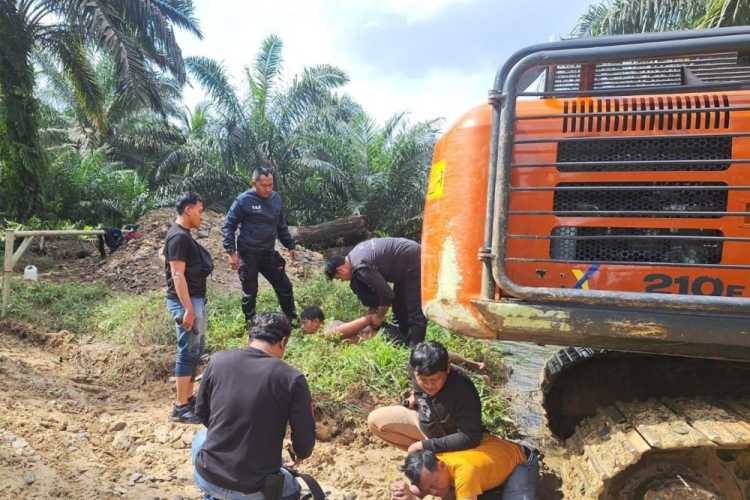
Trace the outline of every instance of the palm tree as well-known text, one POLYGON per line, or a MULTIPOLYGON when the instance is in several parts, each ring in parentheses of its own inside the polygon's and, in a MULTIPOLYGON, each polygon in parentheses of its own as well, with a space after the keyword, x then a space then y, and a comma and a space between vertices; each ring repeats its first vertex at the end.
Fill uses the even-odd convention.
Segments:
POLYGON ((213 116, 209 104, 201 103, 192 110, 188 110, 182 114, 182 135, 186 138, 184 142, 171 148, 159 163, 155 178, 156 187, 155 200, 158 205, 171 204, 180 193, 187 191, 195 191, 201 194, 207 206, 225 209, 236 194, 247 187, 247 180, 238 164, 222 162, 221 143, 218 137, 221 126, 213 116))
POLYGON ((191 0, 29 0, 0 0, 0 92, 5 100, 0 119, 7 133, 1 152, 6 161, 2 179, 6 209, 24 219, 44 208, 44 189, 42 181, 48 163, 39 142, 38 105, 33 95, 35 79, 31 57, 35 49, 51 54, 61 63, 86 107, 85 112, 92 118, 100 115, 103 97, 96 88, 94 72, 86 57, 86 44, 92 44, 110 55, 114 63, 118 87, 159 112, 164 112, 164 102, 156 84, 158 72, 169 72, 180 85, 185 81, 184 61, 174 34, 174 27, 188 30, 201 37, 191 0))
POLYGON ((40 104, 45 107, 42 113, 54 118, 49 129, 41 128, 42 136, 58 138, 50 144, 55 147, 68 143, 81 150, 94 150, 102 148, 107 154, 109 160, 123 162, 145 179, 153 179, 154 165, 172 148, 186 142, 182 132, 167 118, 178 119, 183 114, 179 104, 181 93, 179 86, 175 80, 165 75, 157 75, 154 83, 162 101, 163 114, 157 113, 134 95, 131 88, 118 88, 114 62, 107 54, 91 53, 86 58, 93 63, 94 78, 92 88, 100 98, 95 109, 91 109, 86 102, 86 97, 72 87, 70 79, 58 62, 47 54, 38 52, 33 55, 35 63, 43 77, 37 91, 40 104))
POLYGON ((597 4, 591 5, 586 13, 582 15, 572 34, 577 36, 594 36, 663 31, 742 25, 750 23, 750 0, 605 0, 597 4))
POLYGON ((282 60, 282 41, 278 36, 272 35, 265 39, 252 65, 245 70, 246 88, 245 94, 238 93, 231 85, 225 67, 219 62, 209 58, 188 58, 186 62, 189 73, 207 90, 213 108, 218 116, 221 155, 224 168, 232 167, 247 178, 254 167, 260 164, 273 166, 278 189, 284 191, 295 182, 301 152, 299 148, 300 135, 305 121, 323 107, 332 105, 335 101, 333 92, 349 80, 342 70, 329 65, 322 65, 306 68, 285 86, 281 86, 282 60))

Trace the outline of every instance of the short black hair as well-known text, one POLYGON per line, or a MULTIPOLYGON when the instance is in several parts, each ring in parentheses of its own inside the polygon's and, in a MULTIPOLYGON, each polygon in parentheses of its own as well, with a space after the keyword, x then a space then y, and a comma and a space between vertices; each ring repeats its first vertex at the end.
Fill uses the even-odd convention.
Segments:
POLYGON ((325 317, 323 312, 321 308, 317 306, 311 306, 303 309, 300 315, 300 320, 316 320, 325 321, 325 317))
POLYGON ((179 215, 183 215, 186 207, 199 203, 203 203, 203 199, 197 193, 193 192, 186 192, 181 194, 176 204, 176 210, 179 215))
POLYGON ((325 273, 329 280, 335 278, 337 268, 344 264, 346 261, 345 257, 341 256, 333 256, 326 259, 325 266, 325 273))
POLYGON ((262 340, 271 344, 276 344, 280 342, 285 338, 289 337, 291 331, 291 327, 288 319, 284 314, 276 312, 265 312, 257 314, 253 320, 249 335, 251 339, 262 340))
POLYGON ((431 375, 437 372, 446 371, 449 365, 449 357, 447 349, 440 343, 432 341, 418 343, 411 352, 409 362, 412 369, 417 373, 421 375, 431 375))
POLYGON ((269 166, 264 165, 254 168, 252 176, 253 181, 257 181, 262 176, 273 176, 274 174, 273 169, 269 166))
POLYGON ((401 469, 413 485, 419 486, 421 479, 422 469, 424 468, 433 473, 437 468, 437 458, 434 452, 430 450, 420 450, 408 454, 401 469))

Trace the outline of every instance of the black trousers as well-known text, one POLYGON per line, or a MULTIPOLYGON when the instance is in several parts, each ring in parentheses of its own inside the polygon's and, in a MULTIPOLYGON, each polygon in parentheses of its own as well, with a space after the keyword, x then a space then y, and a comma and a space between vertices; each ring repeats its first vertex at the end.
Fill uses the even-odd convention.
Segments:
POLYGON ((392 310, 394 322, 402 334, 406 336, 408 340, 409 347, 412 348, 425 339, 427 322, 421 308, 421 274, 418 267, 414 270, 409 272, 404 280, 398 283, 394 284, 394 300, 392 304, 392 310))
POLYGON ((276 294, 280 306, 285 315, 291 319, 297 317, 294 301, 292 285, 285 271, 285 261, 278 252, 274 251, 239 251, 240 261, 239 275, 243 291, 242 306, 246 321, 252 321, 256 313, 256 302, 258 290, 258 276, 259 272, 271 284, 276 294))

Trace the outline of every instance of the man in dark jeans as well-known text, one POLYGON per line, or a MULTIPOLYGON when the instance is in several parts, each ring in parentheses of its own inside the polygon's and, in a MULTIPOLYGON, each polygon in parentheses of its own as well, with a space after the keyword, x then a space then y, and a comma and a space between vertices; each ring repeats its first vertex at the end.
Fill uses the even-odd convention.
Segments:
POLYGON ((282 445, 288 423, 291 428, 292 449, 298 460, 311 456, 315 442, 315 422, 313 417, 311 396, 305 376, 282 360, 290 336, 291 328, 285 316, 279 313, 261 313, 256 317, 250 333, 250 342, 247 348, 215 353, 203 376, 197 398, 196 413, 207 429, 198 433, 194 439, 192 449, 196 484, 206 495, 219 498, 242 498, 246 500, 262 500, 270 498, 299 499, 300 488, 291 474, 282 467, 282 445), (276 495, 271 493, 276 487, 276 495))
POLYGON ((426 320, 421 308, 421 276, 420 247, 418 243, 404 238, 375 238, 363 242, 354 247, 346 257, 337 256, 327 259, 325 271, 329 279, 337 279, 350 282, 350 287, 362 303, 369 308, 368 316, 370 326, 376 330, 383 324, 388 309, 392 307, 394 320, 405 342, 412 347, 425 339, 426 320), (387 283, 394 283, 393 290, 387 283))
POLYGON ((258 286, 258 273, 262 274, 273 287, 282 310, 292 324, 298 322, 294 301, 292 285, 285 271, 285 261, 275 249, 275 242, 277 237, 285 247, 290 250, 290 255, 295 259, 295 242, 289 231, 283 209, 281 197, 274 190, 274 179, 272 169, 265 167, 257 167, 253 173, 252 188, 239 195, 231 206, 225 218, 223 229, 224 240, 223 245, 228 255, 229 264, 232 269, 238 270, 243 292, 242 307, 246 321, 250 325, 255 315, 258 286), (239 226, 239 236, 235 236, 239 226))
POLYGON ((190 230, 200 227, 203 210, 203 202, 196 193, 185 193, 177 203, 177 218, 168 231, 165 240, 163 252, 165 259, 165 274, 167 286, 167 309, 175 322, 178 347, 175 368, 176 390, 176 401, 170 418, 176 422, 199 424, 194 412, 193 383, 198 363, 204 348, 207 324, 206 307, 206 279, 214 267, 210 254, 192 238, 190 230))

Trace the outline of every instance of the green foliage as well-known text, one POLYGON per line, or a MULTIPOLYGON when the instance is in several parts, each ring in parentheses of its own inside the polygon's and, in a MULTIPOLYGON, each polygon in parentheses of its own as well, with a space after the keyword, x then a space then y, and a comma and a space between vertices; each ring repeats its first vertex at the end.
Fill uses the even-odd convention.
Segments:
POLYGON ((591 6, 581 17, 572 33, 577 36, 594 36, 679 30, 728 26, 737 26, 750 24, 750 2, 746 0, 605 0, 591 6))
POLYGON ((435 120, 410 125, 403 113, 397 114, 382 127, 378 127, 359 105, 347 96, 338 95, 339 88, 348 81, 347 75, 335 66, 323 65, 305 68, 284 87, 280 82, 283 61, 281 40, 273 34, 264 41, 254 61, 246 71, 247 93, 241 94, 231 84, 226 69, 220 62, 207 58, 188 58, 188 71, 207 92, 218 118, 216 122, 218 142, 208 143, 204 140, 182 150, 162 163, 159 178, 164 179, 162 172, 174 174, 163 189, 164 199, 188 188, 210 191, 209 202, 227 208, 239 189, 230 189, 242 179, 248 179, 253 168, 260 164, 271 165, 275 171, 276 187, 284 198, 290 221, 297 224, 313 224, 356 213, 366 213, 371 227, 396 235, 418 237, 428 168, 437 130, 435 120), (218 148, 222 162, 216 161, 218 148), (188 177, 187 171, 196 172, 188 177))
POLYGON ((135 171, 126 169, 121 164, 109 161, 107 157, 107 151, 103 148, 81 151, 71 147, 67 147, 59 150, 51 166, 50 183, 56 187, 49 203, 56 213, 80 224, 119 226, 125 222, 133 221, 152 207, 147 201, 148 196, 146 184, 135 171))
MULTIPOLYGON (((116 105, 106 109, 105 94, 97 80, 97 72, 90 62, 86 47, 94 47, 111 56, 113 79, 117 89, 115 101, 122 110, 149 108, 164 117, 169 116, 174 92, 170 92, 163 76, 166 72, 174 77, 176 90, 185 80, 185 71, 181 52, 175 38, 174 27, 186 29, 201 37, 191 1, 169 2, 133 2, 125 0, 74 2, 62 0, 29 0, 24 2, 0 1, 0 94, 3 98, 0 114, 2 137, 0 144, 2 201, 7 216, 24 220, 34 215, 46 216, 55 211, 49 207, 46 185, 49 162, 41 145, 39 130, 41 111, 34 95, 36 76, 31 61, 34 49, 55 59, 45 66, 49 69, 59 63, 65 78, 50 77, 52 84, 69 83, 60 95, 76 101, 75 114, 83 136, 90 140, 93 134, 98 141, 105 137, 113 148, 129 142, 117 140, 107 119, 115 115, 116 105)), ((152 128, 139 133, 140 141, 128 145, 140 145, 155 134, 152 128)))
POLYGON ((175 334, 174 325, 166 309, 164 295, 159 292, 150 292, 142 295, 123 295, 109 298, 101 302, 91 311, 91 315, 86 322, 87 328, 99 338, 108 339, 128 346, 141 345, 168 344, 174 342, 175 334))
POLYGON ((12 289, 11 304, 8 311, 9 317, 30 323, 39 324, 50 330, 56 330, 65 329, 75 333, 89 333, 87 326, 98 305, 111 297, 106 287, 99 285, 67 283, 31 283, 12 281, 12 289))

